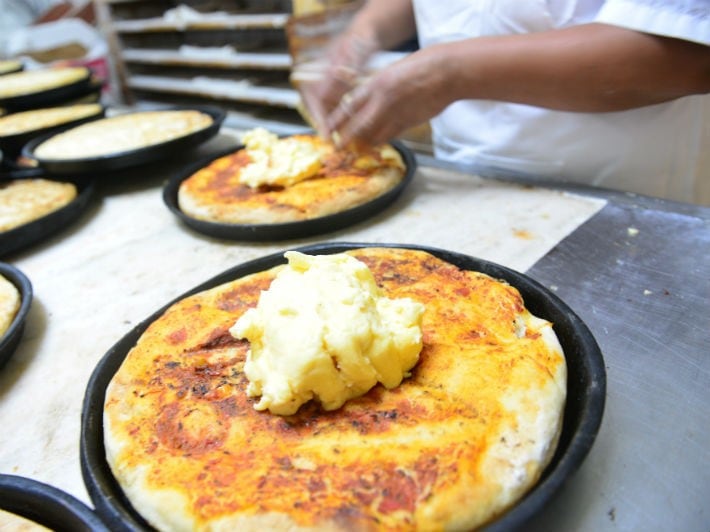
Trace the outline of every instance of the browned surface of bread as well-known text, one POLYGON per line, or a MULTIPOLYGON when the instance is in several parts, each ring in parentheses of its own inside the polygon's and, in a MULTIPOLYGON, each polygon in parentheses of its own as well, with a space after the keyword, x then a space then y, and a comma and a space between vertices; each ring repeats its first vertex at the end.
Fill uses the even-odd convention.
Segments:
POLYGON ((108 460, 117 479, 137 510, 157 528, 262 530, 274 527, 315 530, 368 530, 473 528, 502 513, 533 485, 552 456, 560 430, 566 387, 566 362, 549 323, 528 315, 517 289, 482 274, 463 270, 420 251, 374 248, 350 252, 368 265, 388 297, 410 297, 426 305, 423 324, 424 348, 410 378, 391 391, 378 386, 338 410, 324 413, 316 403, 305 404, 296 415, 284 417, 256 411, 245 392, 247 382, 242 369, 248 344, 234 339, 227 330, 248 307, 253 307, 276 273, 272 270, 245 277, 182 300, 149 326, 112 380, 106 395, 104 429, 108 460))

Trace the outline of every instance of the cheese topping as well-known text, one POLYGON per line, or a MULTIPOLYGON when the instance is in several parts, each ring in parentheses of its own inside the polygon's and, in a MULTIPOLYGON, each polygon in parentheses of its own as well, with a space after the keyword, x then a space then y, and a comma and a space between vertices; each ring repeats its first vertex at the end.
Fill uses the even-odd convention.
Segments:
POLYGON ((254 189, 264 185, 289 186, 314 176, 321 168, 321 151, 313 144, 296 137, 281 138, 263 128, 256 128, 245 133, 241 139, 252 162, 241 170, 239 177, 239 182, 254 189))
POLYGON ((289 262, 279 273, 268 290, 262 292, 257 306, 240 317, 230 331, 234 337, 248 339, 251 343, 244 369, 249 382, 247 393, 250 397, 262 396, 254 408, 282 415, 293 415, 301 405, 312 399, 317 399, 325 410, 337 409, 350 399, 364 394, 379 382, 387 388, 397 387, 418 360, 422 345, 421 323, 425 306, 408 298, 392 299, 383 296, 370 270, 365 264, 346 254, 315 256, 289 251, 285 255, 289 262))

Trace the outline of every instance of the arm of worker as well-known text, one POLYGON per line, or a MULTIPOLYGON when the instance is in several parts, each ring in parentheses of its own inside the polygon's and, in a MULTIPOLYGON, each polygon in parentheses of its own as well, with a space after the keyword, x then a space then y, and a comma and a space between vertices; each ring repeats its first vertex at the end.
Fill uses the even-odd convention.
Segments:
POLYGON ((381 71, 348 93, 327 119, 328 132, 338 131, 343 145, 355 139, 374 144, 389 140, 408 128, 432 118, 452 102, 463 99, 493 100, 533 105, 558 110, 580 112, 605 112, 625 110, 664 102, 688 95, 710 92, 710 46, 658 36, 600 23, 592 23, 568 28, 522 35, 483 37, 435 45, 418 51, 381 71))

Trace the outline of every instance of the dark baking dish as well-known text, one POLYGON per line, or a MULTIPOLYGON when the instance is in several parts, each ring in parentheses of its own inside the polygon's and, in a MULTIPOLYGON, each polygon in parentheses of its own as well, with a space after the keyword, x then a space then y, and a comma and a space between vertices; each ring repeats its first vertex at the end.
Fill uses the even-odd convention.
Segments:
POLYGON ((226 115, 225 111, 219 108, 210 106, 188 106, 186 107, 174 107, 159 110, 194 110, 203 112, 209 115, 213 121, 208 127, 161 143, 126 151, 101 156, 71 159, 45 159, 35 155, 34 151, 39 145, 58 133, 50 134, 35 138, 24 146, 22 153, 25 157, 37 160, 40 166, 49 172, 55 174, 66 174, 108 171, 128 168, 159 160, 182 152, 203 143, 217 134, 226 115))
POLYGON ((241 145, 212 156, 189 166, 169 180, 163 191, 163 199, 168 208, 187 226, 198 232, 212 237, 240 241, 268 241, 294 239, 331 232, 357 223, 373 216, 383 210, 395 200, 414 178, 417 164, 413 151, 396 141, 391 144, 401 155, 406 167, 405 176, 397 185, 383 194, 364 203, 341 212, 307 220, 293 222, 269 224, 229 224, 204 221, 189 216, 180 209, 178 203, 178 191, 181 183, 199 170, 218 158, 243 148, 241 145))
POLYGON ((0 474, 0 508, 6 511, 58 532, 103 532, 108 530, 97 515, 86 505, 72 496, 50 485, 24 477, 4 474, 0 474))
MULTIPOLYGON (((603 414, 606 390, 606 375, 602 354, 589 329, 565 303, 543 286, 525 275, 500 265, 454 252, 432 248, 408 245, 372 243, 326 243, 302 247, 297 249, 310 254, 330 254, 363 247, 391 247, 423 250, 463 269, 479 271, 498 279, 502 279, 518 289, 531 312, 554 323, 554 329, 566 355, 568 370, 568 394, 565 408, 563 429, 554 458, 535 487, 510 510, 488 526, 485 530, 496 531, 519 529, 533 516, 538 513, 580 466, 591 447, 599 429, 603 414)), ((114 478, 106 461, 103 440, 103 406, 107 386, 127 354, 150 323, 159 317, 169 305, 187 296, 249 274, 264 270, 285 262, 282 252, 238 265, 207 281, 172 301, 139 324, 106 353, 95 369, 88 384, 83 404, 80 446, 82 472, 88 491, 98 513, 112 530, 150 530, 149 526, 131 506, 114 478)))
POLYGON ((51 88, 5 98, 0 98, 0 107, 4 107, 10 110, 15 111, 26 110, 34 108, 45 107, 65 101, 86 94, 92 82, 91 76, 91 72, 87 67, 85 77, 70 83, 51 88))
POLYGON ((0 338, 0 369, 5 364, 15 351, 21 339, 24 330, 25 322, 31 306, 33 297, 33 290, 30 280, 18 269, 8 264, 0 262, 0 274, 15 286, 20 294, 20 306, 12 322, 7 330, 0 338))
POLYGON ((12 135, 0 136, 0 147, 7 158, 16 158, 21 152, 23 146, 34 138, 59 132, 102 117, 106 114, 104 106, 100 106, 96 113, 86 116, 50 126, 20 133, 12 135))
MULTIPOLYGON (((74 183, 77 188, 77 196, 69 203, 63 207, 40 218, 4 232, 0 232, 0 258, 26 248, 47 238, 63 229, 78 219, 88 206, 95 190, 95 186, 92 181, 75 181, 74 183)), ((44 179, 69 182, 69 180, 49 176, 44 173, 38 173, 31 168, 24 172, 19 170, 11 174, 14 179, 44 179)), ((9 180, 4 178, 0 180, 0 185, 9 180)))

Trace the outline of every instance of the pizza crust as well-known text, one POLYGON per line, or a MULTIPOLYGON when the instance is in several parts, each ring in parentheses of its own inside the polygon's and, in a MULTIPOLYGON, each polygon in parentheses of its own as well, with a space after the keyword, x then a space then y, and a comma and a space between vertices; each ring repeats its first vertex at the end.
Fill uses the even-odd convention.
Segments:
POLYGON ((207 128, 213 124, 212 116, 196 110, 162 110, 160 111, 146 111, 129 113, 101 119, 75 127, 51 137, 37 146, 33 152, 37 158, 50 160, 67 160, 106 156, 147 147, 169 141, 207 128))
POLYGON ((229 336, 228 329, 248 307, 255 305, 259 292, 268 286, 276 270, 257 273, 191 296, 172 306, 144 332, 107 388, 104 417, 104 439, 110 468, 134 507, 159 530, 263 530, 275 527, 302 530, 470 529, 486 523, 506 510, 536 483, 554 453, 561 430, 567 379, 564 356, 550 323, 530 315, 516 289, 480 273, 463 271, 422 251, 374 248, 349 252, 369 265, 387 297, 411 297, 426 305, 423 324, 424 348, 410 378, 391 391, 379 386, 333 412, 322 412, 316 403, 302 406, 297 414, 285 418, 255 411, 245 392, 244 359, 248 345, 229 336))
POLYGON ((78 104, 70 106, 39 109, 14 113, 4 117, 0 118, 0 137, 5 137, 39 130, 67 123, 76 120, 99 114, 103 107, 99 104, 78 104))
POLYGON ((0 182, 0 232, 5 232, 45 216, 69 204, 77 195, 77 189, 74 184, 37 178, 38 179, 21 179, 4 182, 0 182))
POLYGON ((266 187, 254 189, 240 183, 239 173, 251 161, 244 150, 218 158, 183 181, 178 188, 178 207, 187 215, 198 220, 227 224, 273 224, 303 221, 338 213, 368 202, 384 194, 399 184, 405 176, 406 169, 400 154, 388 144, 359 155, 336 151, 333 144, 314 135, 298 135, 290 138, 303 142, 316 145, 326 163, 320 171, 310 178, 286 187, 266 187))
POLYGON ((3 75, 0 79, 0 98, 9 98, 22 96, 32 94, 73 84, 89 77, 89 70, 84 67, 65 67, 63 68, 50 68, 35 70, 30 70, 17 73, 3 75))
POLYGON ((20 294, 15 285, 5 278, 4 276, 0 275, 0 338, 5 334, 12 324, 20 307, 21 301, 20 294))

